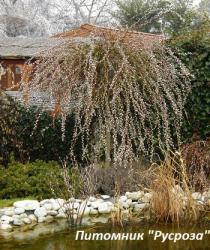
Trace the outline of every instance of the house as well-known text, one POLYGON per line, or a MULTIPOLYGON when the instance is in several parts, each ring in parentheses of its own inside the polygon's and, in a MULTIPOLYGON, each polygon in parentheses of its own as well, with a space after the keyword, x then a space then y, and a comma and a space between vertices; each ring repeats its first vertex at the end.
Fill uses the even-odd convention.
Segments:
MULTIPOLYGON (((151 47, 156 42, 160 42, 164 39, 163 36, 134 31, 121 30, 112 28, 108 28, 89 24, 85 24, 80 27, 66 32, 60 33, 48 38, 0 38, 0 90, 6 91, 9 95, 16 99, 20 101, 23 100, 21 91, 19 91, 20 83, 23 71, 30 70, 29 66, 25 64, 29 59, 36 60, 37 55, 41 52, 51 48, 62 43, 63 40, 70 39, 76 40, 76 42, 85 41, 92 37, 100 37, 108 39, 116 39, 116 37, 120 37, 123 42, 128 42, 131 44, 139 43, 143 46, 147 48, 151 47)), ((30 102, 37 106, 41 105, 41 101, 35 96, 31 98, 30 102)), ((47 100, 46 102, 49 107, 49 104, 47 100)), ((48 98, 43 98, 46 100, 48 98)), ((52 106, 55 104, 51 104, 52 106)))
POLYGON ((36 39, 32 38, 1 38, 0 41, 0 89, 5 90, 17 90, 18 88, 21 77, 21 72, 23 71, 26 61, 31 58, 36 57, 36 55, 42 51, 53 47, 60 43, 60 41, 64 39, 77 38, 85 38, 93 36, 96 37, 103 37, 111 39, 117 36, 121 36, 124 41, 131 43, 140 42, 144 46, 149 47, 155 42, 159 42, 163 40, 163 36, 140 32, 134 31, 129 31, 103 27, 89 24, 85 24, 80 27, 69 31, 57 34, 52 37, 48 38, 40 38, 36 39))
POLYGON ((0 38, 0 89, 5 90, 12 90, 14 91, 19 89, 19 83, 21 79, 21 74, 25 66, 27 60, 32 58, 42 51, 50 48, 57 45, 59 43, 58 39, 53 39, 49 38, 45 39, 39 38, 40 39, 26 38, 0 38))

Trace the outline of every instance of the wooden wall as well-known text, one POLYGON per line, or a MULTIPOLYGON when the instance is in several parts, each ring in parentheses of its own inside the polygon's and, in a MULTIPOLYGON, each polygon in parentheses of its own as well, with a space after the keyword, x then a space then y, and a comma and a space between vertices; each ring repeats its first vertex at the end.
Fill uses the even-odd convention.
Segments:
MULTIPOLYGON (((18 90, 20 81, 21 79, 21 75, 23 71, 26 60, 22 59, 0 59, 0 68, 2 67, 4 71, 4 73, 5 74, 1 75, 0 84, 0 89, 3 90, 18 90)), ((1 72, 1 68, 0 70, 1 72)))

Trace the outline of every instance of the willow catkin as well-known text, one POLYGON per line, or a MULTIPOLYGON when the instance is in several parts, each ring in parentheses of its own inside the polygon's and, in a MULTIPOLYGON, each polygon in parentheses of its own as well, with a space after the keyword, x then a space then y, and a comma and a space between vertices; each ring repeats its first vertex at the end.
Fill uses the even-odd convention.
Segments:
MULTIPOLYGON (((180 131, 183 118, 183 111, 185 102, 190 90, 190 75, 187 69, 171 50, 162 43, 158 43, 149 49, 144 47, 139 43, 131 45, 122 42, 118 39, 114 40, 90 38, 87 42, 77 42, 70 40, 40 55, 40 59, 34 65, 34 75, 27 89, 28 93, 36 91, 44 92, 53 100, 59 101, 60 110, 64 123, 66 115, 75 113, 74 134, 71 149, 71 156, 74 156, 74 146, 79 138, 82 142, 83 157, 89 161, 99 161, 105 156, 107 161, 111 161, 115 164, 125 165, 132 161, 137 160, 140 155, 144 153, 152 157, 157 149, 162 150, 170 150, 180 143, 180 131)), ((63 124, 62 129, 65 135, 65 128, 63 124)))

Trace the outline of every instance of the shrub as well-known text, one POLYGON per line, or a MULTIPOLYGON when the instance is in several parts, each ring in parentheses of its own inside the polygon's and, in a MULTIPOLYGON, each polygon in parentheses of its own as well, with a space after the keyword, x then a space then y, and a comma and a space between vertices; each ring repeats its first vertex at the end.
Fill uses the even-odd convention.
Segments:
MULTIPOLYGON (((71 145, 71 156, 74 157, 74 147, 79 138, 83 141, 81 147, 83 159, 89 162, 97 162, 103 160, 117 165, 126 166, 129 162, 138 161, 140 155, 146 154, 153 158, 157 149, 163 150, 175 148, 175 144, 180 144, 180 129, 182 122, 184 105, 190 89, 190 74, 182 63, 164 43, 154 42, 153 44, 143 39, 127 38, 126 32, 119 32, 115 37, 96 34, 103 39, 93 38, 86 42, 76 43, 71 40, 41 55, 34 65, 34 72, 31 84, 22 83, 25 93, 29 94, 38 91, 43 92, 58 104, 64 123, 67 114, 75 114, 74 136, 71 145), (174 131, 175 137, 171 138, 174 131)), ((55 112, 57 107, 55 104, 55 112)))
MULTIPOLYGON (((73 132, 74 116, 67 116, 65 126, 66 127, 64 140, 62 140, 61 121, 60 117, 53 118, 49 112, 41 112, 34 107, 26 108, 21 105, 4 94, 0 92, 0 152, 1 162, 5 167, 8 163, 8 156, 13 152, 15 159, 23 163, 29 161, 35 161, 37 158, 45 161, 63 159, 68 155, 73 132)), ((79 159, 81 146, 77 145, 75 150, 79 159)))
POLYGON ((9 156, 9 152, 13 151, 14 148, 19 148, 20 146, 16 138, 17 135, 16 130, 17 126, 17 122, 19 115, 20 108, 17 104, 16 106, 13 101, 2 92, 0 92, 0 155, 2 159, 2 163, 7 166, 9 156))
POLYGON ((147 187, 151 185, 152 180, 152 176, 149 171, 146 170, 150 167, 150 163, 143 158, 134 164, 130 164, 125 167, 118 166, 114 167, 105 163, 92 164, 83 169, 82 169, 81 173, 82 177, 86 180, 85 183, 86 189, 90 189, 92 195, 100 193, 101 194, 108 194, 112 196, 116 195, 116 192, 122 195, 128 191, 137 191, 141 187, 147 187))
POLYGON ((210 32, 209 34, 210 21, 208 20, 198 29, 193 31, 189 34, 184 34, 180 36, 173 38, 170 42, 179 52, 185 65, 189 68, 194 76, 192 83, 192 92, 189 96, 185 107, 186 107, 188 122, 184 123, 182 134, 185 139, 190 140, 194 134, 205 140, 210 134, 210 69, 209 71, 210 63, 210 32))
POLYGON ((39 159, 46 161, 51 160, 58 160, 63 159, 69 154, 70 143, 72 139, 72 131, 73 117, 68 116, 66 120, 66 129, 65 138, 62 140, 61 119, 60 117, 54 118, 47 112, 40 113, 40 111, 35 108, 31 108, 27 110, 22 108, 19 115, 18 123, 16 129, 17 136, 17 140, 21 142, 21 150, 16 148, 16 158, 20 160, 24 159, 32 161, 39 159))
POLYGON ((23 164, 18 162, 13 161, 9 164, 7 168, 0 166, 0 199, 19 198, 24 197, 31 196, 38 199, 52 198, 52 194, 50 190, 49 182, 56 182, 62 184, 62 178, 60 173, 60 167, 57 163, 52 161, 47 163, 40 160, 38 160, 32 163, 23 164))
POLYGON ((197 191, 202 191, 205 187, 209 185, 210 167, 210 136, 206 141, 202 140, 196 140, 190 143, 187 143, 182 146, 181 151, 190 181, 191 186, 196 189, 194 190, 197 191))

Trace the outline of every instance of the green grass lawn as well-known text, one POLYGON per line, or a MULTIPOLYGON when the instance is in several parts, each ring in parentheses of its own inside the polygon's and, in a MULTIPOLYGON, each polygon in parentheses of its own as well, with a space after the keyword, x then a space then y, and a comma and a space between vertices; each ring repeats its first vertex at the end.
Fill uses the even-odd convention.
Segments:
POLYGON ((5 199, 0 199, 0 208, 2 208, 12 206, 15 201, 25 200, 30 199, 28 200, 32 199, 36 199, 33 197, 29 197, 31 196, 23 198, 19 198, 5 199))

